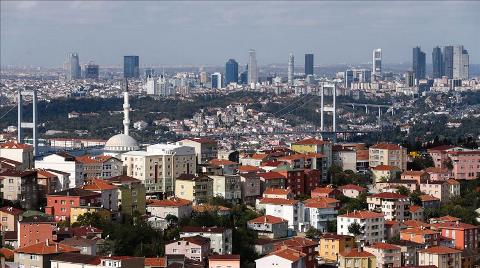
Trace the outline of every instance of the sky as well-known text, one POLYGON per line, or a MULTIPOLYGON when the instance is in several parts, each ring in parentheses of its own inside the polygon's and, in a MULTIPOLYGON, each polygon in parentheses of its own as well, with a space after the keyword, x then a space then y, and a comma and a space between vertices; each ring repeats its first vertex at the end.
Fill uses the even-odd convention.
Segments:
POLYGON ((255 48, 259 65, 276 63, 287 64, 289 52, 296 54, 296 64, 303 64, 303 53, 315 53, 315 65, 343 63, 354 64, 370 62, 373 48, 382 48, 384 63, 400 63, 411 62, 412 48, 419 45, 427 55, 427 63, 431 62, 431 51, 435 45, 463 44, 469 53, 471 63, 480 63, 480 1, 322 1, 226 1, 1 1, 0 65, 61 67, 68 52, 78 52, 82 64, 92 60, 102 66, 122 65, 123 55, 140 55, 141 66, 206 65, 222 65, 230 58, 235 58, 241 65, 247 62, 249 48, 255 48))

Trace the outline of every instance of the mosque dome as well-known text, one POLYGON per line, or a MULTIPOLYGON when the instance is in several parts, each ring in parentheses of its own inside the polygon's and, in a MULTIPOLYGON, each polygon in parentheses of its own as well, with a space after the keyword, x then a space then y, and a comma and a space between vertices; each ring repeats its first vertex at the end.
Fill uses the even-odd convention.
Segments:
POLYGON ((138 142, 135 139, 128 135, 122 134, 118 134, 114 136, 113 136, 107 141, 105 145, 105 149, 106 151, 115 152, 124 152, 138 150, 139 148, 138 142))

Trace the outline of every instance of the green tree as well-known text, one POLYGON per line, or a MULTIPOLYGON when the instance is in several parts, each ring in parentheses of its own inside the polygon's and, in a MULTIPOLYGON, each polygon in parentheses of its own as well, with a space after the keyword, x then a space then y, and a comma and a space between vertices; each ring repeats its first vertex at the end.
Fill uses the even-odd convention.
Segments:
POLYGON ((352 235, 357 236, 363 233, 363 229, 358 222, 354 222, 348 226, 348 230, 352 235))
POLYGON ((323 233, 319 230, 311 226, 310 226, 306 232, 305 231, 305 235, 307 238, 314 239, 315 239, 319 238, 322 234, 323 233))
POLYGON ((402 186, 398 186, 397 189, 398 194, 405 195, 403 196, 408 196, 412 193, 411 192, 407 187, 400 185, 402 186))
POLYGON ((76 222, 72 224, 73 227, 78 226, 91 226, 99 228, 103 227, 105 223, 102 218, 98 213, 92 212, 86 212, 85 214, 79 215, 76 222))

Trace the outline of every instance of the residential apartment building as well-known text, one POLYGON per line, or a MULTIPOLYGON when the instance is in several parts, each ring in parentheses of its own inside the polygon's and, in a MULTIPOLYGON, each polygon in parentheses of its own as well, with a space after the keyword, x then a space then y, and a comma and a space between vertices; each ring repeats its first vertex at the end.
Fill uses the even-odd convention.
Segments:
POLYGON ((83 164, 83 168, 84 178, 88 179, 95 178, 104 179, 108 178, 122 175, 123 171, 122 161, 120 159, 110 156, 103 155, 95 156, 84 155, 84 156, 75 157, 77 161, 83 164))
POLYGON ((341 252, 348 253, 356 248, 355 238, 352 236, 344 235, 340 235, 332 233, 324 233, 321 237, 319 241, 319 249, 318 253, 320 258, 325 261, 329 263, 333 263, 339 261, 339 255, 341 252))
POLYGON ((333 165, 334 165, 343 169, 344 170, 351 170, 355 172, 357 171, 357 154, 355 150, 349 148, 345 148, 340 145, 334 145, 332 149, 332 157, 333 165))
POLYGON ((118 197, 118 204, 120 212, 124 216, 132 216, 137 211, 141 215, 145 214, 146 210, 146 192, 145 185, 141 183, 141 181, 129 176, 123 175, 119 175, 121 176, 112 177, 104 180, 107 182, 117 187, 118 197))
POLYGON ((241 174, 240 176, 241 184, 241 188, 242 200, 247 204, 254 204, 256 199, 257 198, 261 196, 261 184, 260 177, 256 174, 241 174))
POLYGON ((393 220, 402 221, 409 218, 409 211, 410 199, 406 196, 401 195, 396 193, 385 192, 377 194, 374 194, 367 197, 368 209, 371 211, 380 212, 384 214, 386 220, 393 220))
POLYGON ((165 254, 168 255, 172 254, 173 255, 184 255, 186 258, 197 261, 206 261, 207 258, 210 251, 210 239, 200 236, 194 236, 190 237, 184 237, 172 242, 165 245, 165 254))
POLYGON ((269 215, 265 215, 248 221, 247 226, 248 228, 257 232, 259 236, 263 236, 272 239, 276 239, 286 237, 288 234, 288 221, 282 218, 269 215))
POLYGON ((276 198, 264 198, 260 201, 260 205, 265 205, 265 215, 269 215, 282 218, 288 221, 288 225, 289 229, 296 231, 304 231, 306 226, 304 220, 304 204, 297 200, 292 200, 276 198))
POLYGON ((422 171, 404 170, 401 174, 400 180, 414 180, 418 182, 416 183, 421 183, 422 181, 426 181, 430 179, 429 173, 426 172, 422 170, 422 171))
POLYGON ((393 267, 401 267, 401 248, 395 245, 386 243, 381 243, 376 243, 369 246, 364 246, 364 251, 374 254, 377 262, 376 268, 393 267))
POLYGON ((24 171, 10 170, 6 170, 0 173, 0 177, 3 178, 2 182, 3 186, 0 190, 3 196, 3 199, 9 200, 15 202, 19 202, 22 208, 29 209, 33 209, 38 208, 38 199, 39 201, 37 178, 37 171, 24 171))
POLYGON ((313 169, 317 169, 322 170, 322 181, 327 181, 328 177, 328 169, 332 166, 333 162, 332 151, 332 145, 330 142, 313 138, 309 139, 305 139, 291 144, 291 149, 296 152, 301 153, 308 154, 312 153, 317 154, 321 154, 322 157, 318 157, 322 167, 317 167, 316 163, 309 168, 313 169))
POLYGON ((213 181, 213 196, 218 196, 223 198, 234 203, 236 203, 240 201, 242 197, 241 184, 241 179, 239 175, 225 175, 223 176, 209 176, 213 181))
POLYGON ((104 180, 100 179, 86 179, 84 185, 79 188, 81 189, 94 192, 100 194, 101 198, 101 205, 102 207, 111 211, 115 213, 119 211, 118 191, 118 187, 104 180))
POLYGON ((480 150, 475 150, 458 147, 450 146, 440 146, 428 150, 429 154, 431 155, 435 165, 435 167, 444 168, 448 168, 455 179, 466 179, 468 180, 477 178, 480 174, 480 150))
POLYGON ((265 172, 257 173, 260 178, 261 193, 262 193, 268 188, 278 188, 282 189, 286 188, 286 178, 281 174, 277 172, 269 171, 270 172, 265 172))
POLYGON ((196 236, 201 236, 210 239, 210 249, 214 252, 220 254, 232 254, 232 230, 227 228, 221 227, 200 227, 186 226, 181 229, 180 234, 180 238, 196 236))
POLYGON ((375 257, 376 256, 371 253, 359 249, 357 250, 353 250, 347 253, 348 252, 341 252, 339 255, 339 262, 338 267, 341 268, 377 268, 376 264, 377 262, 375 257))
POLYGON ((12 142, 8 142, 6 143, 0 143, 0 158, 4 158, 15 161, 21 163, 21 170, 34 169, 34 155, 33 153, 34 149, 31 145, 12 142))
POLYGON ((440 241, 441 236, 439 231, 428 229, 423 226, 420 227, 410 228, 408 228, 400 231, 400 239, 402 240, 409 241, 430 246, 438 246, 440 241))
POLYGON ((458 268, 462 267, 461 258, 462 251, 455 249, 447 247, 441 246, 434 246, 436 247, 431 247, 424 249, 418 251, 418 265, 434 265, 438 268, 458 268))
POLYGON ((18 230, 17 236, 18 246, 23 247, 38 243, 43 243, 46 241, 50 241, 54 240, 54 233, 57 226, 54 220, 50 216, 38 214, 39 215, 24 216, 19 218, 17 230, 18 230))
POLYGON ((81 189, 77 188, 72 188, 63 191, 57 192, 47 195, 47 204, 45 208, 45 212, 46 214, 54 216, 55 221, 66 221, 70 218, 71 212, 72 207, 88 206, 89 207, 100 207, 102 203, 101 194, 96 192, 81 189))
POLYGON ((271 253, 270 254, 256 260, 255 261, 256 267, 268 267, 289 268, 294 268, 305 267, 305 260, 306 254, 293 249, 285 248, 284 249, 278 250, 271 253))
POLYGON ((337 216, 337 234, 344 235, 354 235, 348 230, 349 226, 355 222, 360 225, 360 229, 361 235, 356 236, 356 240, 362 244, 367 243, 372 244, 378 242, 382 242, 384 238, 384 223, 385 221, 383 213, 378 213, 370 211, 354 211, 349 213, 337 216))
POLYGON ((399 145, 387 143, 380 143, 374 145, 369 148, 369 165, 372 169, 372 167, 376 167, 380 165, 385 165, 394 166, 402 170, 406 170, 407 166, 407 149, 399 145))
POLYGON ((183 174, 176 179, 175 186, 175 196, 184 199, 192 201, 195 204, 199 204, 207 202, 209 198, 213 197, 213 179, 208 176, 204 175, 183 174))
POLYGON ((59 170, 57 171, 65 172, 70 174, 69 179, 69 186, 66 188, 72 188, 83 185, 84 179, 84 174, 83 165, 81 162, 77 161, 75 157, 66 153, 58 153, 46 156, 41 160, 35 160, 35 167, 37 168, 59 170))
POLYGON ((147 211, 150 215, 158 217, 164 219, 169 215, 175 216, 179 219, 182 219, 191 217, 192 211, 192 202, 189 200, 178 198, 173 198, 162 200, 157 200, 153 199, 148 201, 147 207, 147 211))
POLYGON ((309 223, 309 225, 321 231, 322 233, 327 231, 327 223, 335 221, 338 213, 336 206, 330 203, 324 201, 320 199, 316 201, 313 197, 311 202, 305 202, 305 222, 309 223))
POLYGON ((38 243, 26 246, 21 247, 15 250, 14 257, 14 261, 19 264, 19 267, 26 267, 51 268, 56 268, 59 266, 51 265, 51 260, 56 256, 62 253, 67 252, 80 252, 80 250, 74 247, 62 244, 56 243, 50 240, 46 240, 38 243))
POLYGON ((427 181, 423 181, 419 184, 421 192, 439 199, 442 202, 446 202, 450 197, 450 184, 446 181, 435 181, 425 180, 427 181))
POLYGON ((185 139, 177 142, 178 145, 183 146, 193 147, 195 152, 196 158, 196 163, 201 164, 209 162, 210 160, 217 159, 218 155, 218 146, 216 141, 210 139, 204 138, 192 138, 188 139, 185 139))
POLYGON ((241 267, 240 262, 240 255, 230 254, 226 254, 222 255, 210 255, 208 259, 208 267, 211 268, 239 268, 241 267))
POLYGON ((19 218, 23 212, 23 210, 17 208, 11 207, 4 207, 0 208, 0 227, 1 225, 0 231, 5 232, 7 232, 12 231, 17 232, 17 223, 19 219, 19 218))
POLYGON ((183 174, 195 174, 196 170, 196 156, 194 148, 190 147, 170 144, 155 144, 147 147, 146 151, 133 151, 122 154, 123 165, 126 169, 126 175, 138 179, 142 181, 146 188, 147 195, 169 196, 175 194, 175 180, 183 174))
POLYGON ((292 249, 305 254, 305 268, 314 268, 318 266, 318 263, 316 259, 317 254, 316 247, 318 246, 318 242, 305 238, 296 236, 289 239, 279 241, 274 244, 274 249, 275 251, 283 249, 292 249))
POLYGON ((400 177, 401 170, 397 167, 396 166, 382 165, 378 165, 376 166, 371 168, 372 176, 374 184, 375 183, 382 183, 394 181, 398 178, 400 177))

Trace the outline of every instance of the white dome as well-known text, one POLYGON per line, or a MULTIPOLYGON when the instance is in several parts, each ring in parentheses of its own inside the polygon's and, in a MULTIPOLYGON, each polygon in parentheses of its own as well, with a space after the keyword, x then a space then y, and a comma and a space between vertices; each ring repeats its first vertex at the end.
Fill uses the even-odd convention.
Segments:
POLYGON ((139 146, 136 140, 128 135, 122 134, 117 134, 109 139, 106 143, 105 146, 105 150, 113 152, 123 152, 137 150, 139 149, 139 146))

